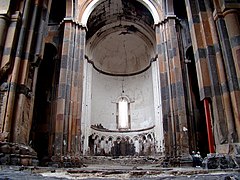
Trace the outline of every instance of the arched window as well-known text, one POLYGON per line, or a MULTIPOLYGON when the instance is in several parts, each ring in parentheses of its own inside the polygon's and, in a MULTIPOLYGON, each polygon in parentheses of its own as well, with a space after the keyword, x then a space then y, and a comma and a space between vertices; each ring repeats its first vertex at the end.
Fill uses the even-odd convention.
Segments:
POLYGON ((117 122, 117 129, 122 130, 130 129, 130 104, 129 100, 125 97, 121 97, 118 99, 117 106, 117 111, 116 115, 117 114, 116 118, 117 122))

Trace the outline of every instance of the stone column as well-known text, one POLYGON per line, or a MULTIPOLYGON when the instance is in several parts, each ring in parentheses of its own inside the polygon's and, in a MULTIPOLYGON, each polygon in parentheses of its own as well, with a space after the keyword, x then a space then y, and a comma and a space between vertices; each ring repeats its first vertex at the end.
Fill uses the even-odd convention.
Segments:
MULTIPOLYGON (((23 44, 25 39, 26 33, 26 28, 29 22, 30 14, 30 6, 31 0, 27 0, 25 4, 24 12, 23 13, 22 22, 19 35, 18 42, 18 43, 16 47, 16 54, 14 58, 14 63, 12 71, 11 78, 9 79, 10 83, 8 98, 6 109, 8 109, 6 111, 4 127, 4 132, 8 133, 9 135, 11 134, 13 119, 14 109, 15 103, 15 99, 17 88, 18 80, 20 69, 21 60, 23 49, 23 44)), ((8 136, 8 139, 10 139, 10 136, 8 136)))
MULTIPOLYGON (((20 15, 19 12, 17 12, 11 16, 10 25, 10 26, 8 29, 6 36, 6 40, 4 48, 3 53, 1 64, 1 70, 5 70, 3 71, 5 72, 1 71, 5 76, 6 74, 6 73, 10 68, 11 67, 10 65, 13 59, 12 55, 14 52, 17 40, 16 38, 18 33, 19 33, 18 28, 19 23, 20 19, 20 15)), ((8 138, 9 132, 10 134, 10 128, 8 132, 4 130, 4 126, 6 121, 6 113, 7 109, 6 109, 8 101, 8 95, 10 92, 10 87, 12 86, 9 81, 10 81, 9 78, 7 81, 6 79, 2 85, 2 87, 5 83, 5 87, 6 88, 2 89, 2 106, 0 112, 0 125, 1 133, 4 133, 4 139, 8 138)))
MULTIPOLYGON (((9 22, 10 24, 10 19, 8 11, 9 11, 10 5, 10 0, 0 0, 0 81, 4 83, 1 84, 0 93, 0 100, 1 104, 0 109, 0 133, 4 132, 3 131, 4 121, 6 108, 7 94, 8 85, 3 79, 6 74, 6 73, 10 66, 9 64, 7 65, 3 62, 2 64, 2 60, 5 42, 8 29, 9 22)), ((1 135, 1 138, 2 140, 6 138, 6 132, 5 135, 1 135)))
POLYGON ((82 95, 83 71, 83 64, 85 48, 85 41, 86 33, 85 28, 79 25, 76 25, 76 33, 75 40, 74 44, 75 44, 73 60, 72 77, 70 102, 71 100, 70 107, 70 112, 68 132, 68 153, 75 155, 80 153, 80 148, 79 150, 80 144, 80 127, 82 99, 82 95))
MULTIPOLYGON (((2 131, 6 136, 6 144, 11 147, 11 152, 4 152, 3 156, 7 157, 10 156, 10 159, 5 164, 22 165, 37 165, 37 155, 35 151, 27 145, 25 139, 29 138, 24 133, 30 129, 25 129, 21 126, 25 126, 28 122, 20 122, 16 128, 14 128, 15 123, 20 120, 16 116, 16 108, 18 105, 18 100, 17 93, 25 93, 26 88, 18 84, 22 73, 21 65, 22 63, 22 56, 24 51, 25 39, 27 36, 27 32, 26 30, 29 24, 29 20, 31 16, 31 0, 26 0, 24 4, 24 10, 22 16, 20 16, 20 12, 16 12, 16 14, 12 15, 10 25, 8 29, 5 45, 2 58, 1 67, 7 67, 9 71, 8 72, 8 86, 6 95, 7 97, 4 105, 6 110, 4 113, 2 131), (19 139, 14 138, 19 134, 21 135, 19 139), (22 135, 21 131, 22 127, 24 130, 22 135), (21 20, 21 24, 19 23, 21 20)), ((24 108, 28 109, 30 107, 24 107, 22 103, 20 108, 24 108)), ((29 114, 22 114, 22 117, 27 117, 29 114)))
POLYGON ((155 26, 156 38, 156 44, 157 49, 156 50, 158 55, 159 67, 160 84, 161 90, 160 88, 161 94, 162 113, 163 123, 164 138, 165 144, 164 143, 165 148, 165 152, 164 152, 166 156, 171 156, 172 149, 173 143, 171 133, 171 124, 169 119, 170 115, 169 91, 167 90, 169 89, 168 80, 165 52, 166 52, 166 43, 164 39, 164 25, 163 23, 155 26))
POLYGON ((216 142, 216 151, 219 153, 229 153, 224 150, 227 150, 226 146, 230 145, 228 144, 237 141, 237 135, 235 127, 234 118, 231 105, 231 101, 230 97, 229 88, 227 84, 227 76, 226 76, 224 64, 222 54, 220 50, 220 43, 218 37, 216 26, 213 15, 212 10, 210 7, 209 1, 205 0, 207 16, 208 16, 209 26, 212 35, 211 36, 215 53, 215 59, 214 63, 216 63, 216 67, 215 71, 213 68, 213 74, 219 74, 217 75, 219 76, 214 78, 218 78, 218 83, 220 87, 220 94, 221 96, 223 109, 221 110, 224 112, 225 116, 225 123, 226 121, 228 135, 226 136, 227 140, 224 145, 219 143, 218 143, 220 139, 219 136, 215 136, 216 142))
POLYGON ((240 84, 240 64, 239 60, 240 56, 240 25, 239 10, 232 9, 224 12, 223 14, 226 25, 227 30, 230 42, 230 44, 236 69, 238 81, 239 86, 240 84))
MULTIPOLYGON (((0 4, 0 61, 1 63, 2 56, 4 45, 5 40, 8 26, 8 23, 10 19, 9 18, 9 13, 8 15, 10 6, 10 0, 2 0, 0 4)), ((1 78, 1 70, 0 72, 0 80, 1 78)))
POLYGON ((78 26, 77 40, 76 43, 77 43, 76 50, 76 55, 74 68, 76 73, 75 76, 74 81, 75 91, 77 91, 76 96, 74 99, 76 104, 76 107, 74 111, 75 125, 73 128, 74 129, 72 135, 73 133, 72 137, 74 138, 75 143, 73 143, 72 148, 75 149, 75 156, 79 157, 81 153, 81 118, 82 114, 83 90, 83 80, 84 76, 83 74, 84 68, 83 66, 85 57, 86 33, 86 28, 82 26, 78 26))
POLYGON ((200 99, 202 100, 207 97, 211 97, 211 85, 210 80, 209 69, 207 63, 206 54, 206 50, 204 46, 204 44, 201 33, 201 23, 199 15, 199 11, 197 11, 198 4, 195 0, 191 1, 189 0, 185 0, 186 7, 189 24, 189 27, 191 35, 194 57, 195 59, 196 69, 198 80, 200 99))
POLYGON ((66 157, 75 156, 80 153, 80 119, 81 115, 82 87, 82 80, 83 76, 82 71, 85 47, 85 41, 86 35, 85 28, 75 22, 70 18, 65 18, 63 24, 64 32, 62 48, 62 53, 60 69, 60 73, 58 95, 55 128, 54 151, 54 156, 53 160, 57 162, 63 162, 66 157))
POLYGON ((234 71, 234 76, 231 76, 232 84, 230 89, 232 98, 232 103, 235 120, 236 128, 239 140, 240 138, 240 88, 240 39, 240 25, 239 14, 239 10, 231 9, 232 10, 227 10, 223 12, 224 20, 225 20, 226 28, 230 44, 230 46, 228 50, 232 50, 231 51, 227 53, 232 53, 232 57, 230 60, 234 61, 228 66, 229 70, 234 71))
MULTIPOLYGON (((0 40, 0 61, 1 63, 2 56, 4 45, 5 40, 7 31, 7 26, 9 21, 9 17, 6 15, 4 15, 0 14, 0 35, 1 33, 0 40)), ((0 70, 0 78, 0 80, 2 76, 1 75, 2 74, 0 70)))
POLYGON ((64 31, 63 37, 62 52, 60 69, 59 86, 58 90, 56 119, 55 132, 55 138, 53 143, 54 147, 54 156, 58 159, 54 159, 54 161, 63 161, 62 156, 66 155, 67 145, 67 135, 68 121, 69 109, 70 87, 71 83, 70 79, 71 73, 72 54, 70 45, 74 43, 74 41, 72 37, 74 33, 71 31, 73 31, 72 22, 71 20, 67 20, 65 19, 62 25, 64 27, 62 27, 64 31))
MULTIPOLYGON (((29 77, 29 71, 31 64, 34 60, 34 56, 31 56, 31 54, 35 54, 37 52, 33 52, 35 45, 35 40, 39 37, 35 36, 38 35, 36 28, 36 22, 40 22, 44 19, 45 20, 43 24, 39 24, 44 26, 41 28, 45 31, 47 26, 49 13, 47 9, 51 4, 44 5, 39 0, 35 0, 34 4, 33 13, 30 20, 29 27, 28 31, 26 32, 26 36, 25 40, 27 45, 23 50, 25 56, 22 59, 20 63, 20 69, 21 73, 18 77, 18 90, 16 95, 14 116, 13 129, 14 133, 13 134, 13 141, 18 143, 25 144, 29 144, 29 138, 32 122, 32 118, 34 102, 34 96, 31 96, 32 88, 32 84, 28 84, 29 78, 33 79, 35 77, 29 77), (42 12, 40 17, 37 17, 38 11, 42 12)), ((39 46, 42 46, 43 39, 40 43, 39 46)))
POLYGON ((180 59, 177 35, 175 24, 175 16, 167 16, 166 20, 159 26, 161 27, 156 26, 157 50, 160 68, 161 89, 163 112, 163 123, 165 134, 166 150, 166 154, 172 157, 181 157, 184 159, 189 156, 189 150, 188 133, 183 130, 188 128, 187 122, 185 102, 182 73, 180 59))
POLYGON ((223 67, 219 59, 221 59, 219 49, 218 43, 215 30, 215 26, 212 19, 212 14, 210 11, 210 6, 208 1, 201 2, 195 1, 186 0, 188 19, 190 23, 190 28, 195 58, 198 77, 200 92, 200 96, 201 100, 208 98, 211 98, 212 102, 212 111, 214 120, 212 122, 213 127, 214 131, 215 144, 217 145, 224 144, 228 143, 229 138, 228 136, 229 132, 228 130, 232 131, 231 128, 225 128, 229 126, 226 119, 226 114, 230 116, 229 121, 231 118, 231 114, 224 112, 228 110, 227 100, 227 95, 223 102, 222 95, 223 91, 219 85, 220 81, 224 81, 225 76, 224 71, 220 71, 223 67))
MULTIPOLYGON (((214 43, 214 35, 213 25, 210 20, 212 20, 208 18, 211 17, 210 12, 210 5, 208 1, 206 1, 202 3, 198 2, 199 18, 200 18, 202 23, 201 22, 202 39, 204 44, 205 50, 205 55, 207 60, 208 70, 209 73, 211 86, 212 100, 213 113, 214 119, 212 123, 214 127, 213 128, 214 130, 215 144, 223 144, 228 143, 228 134, 227 123, 225 115, 225 110, 223 106, 222 93, 222 92, 219 86, 219 74, 218 76, 219 71, 217 68, 217 63, 216 52, 219 51, 214 43)), ((208 139, 212 139, 212 137, 208 137, 208 139)), ((204 99, 204 102, 206 102, 206 99, 204 99)), ((206 115, 206 120, 207 118, 207 113, 206 115)))
POLYGON ((220 43, 222 48, 222 52, 224 63, 224 65, 227 77, 227 82, 225 86, 228 87, 230 93, 232 109, 234 116, 238 138, 240 137, 239 126, 240 117, 239 112, 240 101, 239 99, 240 97, 239 92, 240 94, 236 68, 233 56, 230 42, 228 32, 227 32, 225 20, 224 21, 223 16, 219 15, 216 19, 217 30, 219 35, 220 43))
POLYGON ((169 16, 167 22, 167 42, 169 63, 169 67, 170 73, 169 71, 170 80, 172 91, 172 97, 170 100, 173 104, 173 109, 174 113, 173 114, 175 123, 176 143, 176 156, 185 158, 189 156, 189 145, 188 132, 183 129, 188 129, 187 120, 185 101, 182 72, 181 65, 181 60, 179 52, 178 36, 176 30, 176 18, 171 16, 169 16))

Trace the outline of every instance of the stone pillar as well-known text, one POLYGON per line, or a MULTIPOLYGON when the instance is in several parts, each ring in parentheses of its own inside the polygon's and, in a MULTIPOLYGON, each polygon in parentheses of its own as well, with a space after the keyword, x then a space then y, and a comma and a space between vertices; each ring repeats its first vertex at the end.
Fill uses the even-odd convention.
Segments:
POLYGON ((62 52, 60 69, 60 73, 57 106, 56 118, 55 127, 55 138, 53 143, 54 147, 54 154, 53 161, 58 162, 64 162, 67 157, 76 158, 80 158, 75 156, 80 154, 80 124, 82 95, 83 61, 85 53, 85 41, 86 35, 85 28, 72 21, 73 20, 69 18, 65 18, 63 24, 64 32, 62 48, 62 52))
POLYGON ((163 125, 162 108, 161 91, 159 81, 160 83, 159 68, 159 61, 157 57, 154 62, 152 62, 152 76, 153 87, 154 101, 154 105, 155 123, 155 133, 154 131, 155 139, 155 149, 156 153, 160 155, 164 155, 164 147, 165 149, 163 142, 164 144, 164 136, 163 125))
POLYGON ((188 19, 190 23, 190 29, 194 52, 196 64, 198 79, 199 86, 200 90, 200 96, 201 100, 207 98, 211 98, 212 102, 212 111, 214 120, 212 122, 213 127, 214 131, 215 144, 217 145, 224 144, 228 143, 228 136, 231 126, 228 130, 228 124, 226 118, 226 114, 230 116, 229 119, 231 122, 231 114, 224 112, 228 109, 227 100, 227 95, 225 95, 226 99, 223 102, 222 95, 223 91, 219 85, 219 82, 224 81, 225 76, 224 75, 219 68, 223 68, 223 67, 220 61, 219 47, 216 35, 214 28, 215 26, 212 19, 212 14, 210 13, 210 9, 209 2, 202 2, 186 0, 188 19))
MULTIPOLYGON (((13 126, 13 131, 16 133, 13 133, 13 141, 18 143, 25 144, 29 144, 29 138, 32 122, 32 118, 34 103, 34 96, 31 96, 34 84, 28 83, 30 78, 32 82, 34 77, 29 77, 29 69, 31 68, 31 64, 34 60, 34 56, 31 55, 35 46, 34 42, 38 38, 35 34, 40 35, 36 31, 36 22, 40 22, 44 20, 44 23, 39 25, 43 25, 42 29, 46 30, 48 19, 49 13, 46 8, 52 4, 40 4, 43 3, 38 1, 40 0, 35 0, 32 17, 29 24, 29 28, 27 32, 25 40, 27 45, 23 50, 24 57, 22 57, 20 68, 21 74, 18 75, 18 88, 17 92, 16 97, 13 126), (38 10, 41 12, 41 16, 37 17, 38 10)), ((39 47, 42 46, 43 39, 40 43, 39 47)))
MULTIPOLYGON (((216 24, 215 25, 213 14, 209 4, 209 1, 205 1, 206 6, 206 10, 208 18, 209 23, 209 27, 212 35, 211 36, 215 53, 215 59, 214 63, 216 63, 216 69, 212 69, 214 75, 217 71, 218 77, 214 77, 218 79, 218 83, 220 87, 220 92, 222 103, 223 108, 222 111, 224 112, 225 116, 225 120, 227 128, 227 132, 228 132, 227 136, 225 136, 226 140, 224 144, 223 143, 219 143, 221 138, 217 138, 220 136, 215 136, 216 147, 216 151, 219 153, 229 153, 224 150, 230 149, 225 147, 229 145, 229 144, 237 141, 237 135, 235 127, 234 118, 231 105, 231 101, 230 97, 229 88, 227 85, 227 76, 226 76, 224 64, 222 54, 220 50, 220 44, 217 33, 216 24)), ((220 99, 220 97, 217 98, 220 99)))
POLYGON ((174 111, 173 115, 174 115, 175 126, 176 140, 176 152, 177 157, 181 157, 185 158, 189 156, 189 147, 188 132, 183 129, 188 129, 187 120, 185 101, 185 98, 183 85, 183 81, 181 65, 181 60, 179 52, 178 38, 176 30, 176 21, 175 17, 171 17, 169 18, 168 19, 168 25, 167 30, 168 36, 167 40, 168 46, 167 44, 168 49, 169 61, 170 78, 172 90, 173 111, 174 111))
MULTIPOLYGON (((9 21, 9 17, 5 15, 1 15, 0 13, 0 35, 1 33, 0 40, 0 61, 1 63, 2 56, 4 45, 5 40, 6 36, 8 21, 9 21)), ((2 76, 1 75, 2 74, 0 70, 0 78, 0 80, 2 76)))
POLYGON ((78 110, 76 114, 76 125, 75 129, 76 135, 75 133, 76 143, 76 155, 81 153, 81 120, 82 114, 83 90, 83 81, 84 77, 83 70, 84 67, 83 66, 85 57, 86 33, 86 28, 81 26, 80 25, 78 34, 79 38, 78 49, 79 56, 78 54, 78 63, 79 61, 78 68, 79 66, 78 73, 79 76, 77 88, 78 89, 77 100, 78 110))
MULTIPOLYGON (((18 42, 16 46, 16 54, 14 58, 14 62, 13 67, 11 74, 11 78, 9 78, 9 85, 10 83, 8 97, 6 108, 6 111, 4 127, 4 132, 10 135, 12 131, 12 127, 15 102, 15 98, 17 89, 18 80, 20 69, 21 60, 23 49, 23 45, 25 40, 26 34, 26 28, 29 22, 30 14, 30 5, 31 1, 29 0, 27 0, 25 4, 24 12, 23 13, 22 22, 19 35, 18 42)), ((8 58, 12 58, 10 53, 9 55, 10 57, 8 58)), ((8 136, 8 140, 10 140, 10 136, 8 136)))
POLYGON ((229 51, 231 48, 231 51, 227 53, 232 53, 232 57, 231 60, 233 61, 229 68, 230 69, 236 73, 232 77, 231 76, 233 85, 231 86, 230 84, 231 89, 232 103, 235 120, 236 128, 239 140, 240 138, 240 88, 240 60, 239 62, 240 56, 240 28, 239 11, 238 11, 234 9, 230 9, 232 10, 227 10, 223 12, 224 20, 225 20, 226 28, 227 31, 230 44, 229 51))
POLYGON ((239 85, 237 75, 236 68, 233 56, 230 42, 228 33, 226 28, 226 24, 224 19, 222 15, 218 15, 216 18, 217 31, 218 31, 220 42, 222 48, 222 52, 224 63, 224 65, 227 77, 227 82, 225 86, 228 87, 230 93, 232 110, 234 114, 235 123, 238 136, 238 140, 240 136, 239 128, 239 124, 240 118, 239 120, 240 115, 239 113, 240 99, 239 101, 240 96, 239 85))
POLYGON ((206 57, 206 50, 204 46, 204 44, 201 33, 201 26, 199 12, 196 7, 198 7, 198 5, 196 1, 185 0, 186 7, 189 24, 190 33, 191 33, 192 44, 193 48, 197 74, 198 80, 200 99, 202 100, 207 97, 211 97, 211 86, 210 79, 209 70, 206 57))
POLYGON ((70 52, 70 44, 71 44, 75 43, 72 37, 74 33, 72 31, 72 21, 66 21, 66 18, 62 24, 64 31, 62 49, 61 63, 60 67, 59 88, 58 90, 56 119, 55 132, 55 138, 53 143, 54 147, 54 156, 58 159, 54 159, 54 161, 63 161, 62 156, 66 155, 67 145, 67 135, 68 121, 69 107, 70 89, 69 89, 71 84, 70 79, 67 78, 70 77, 71 73, 72 52, 70 52), (67 132, 64 132, 64 128, 65 130, 67 132))
POLYGON ((168 90, 169 86, 168 85, 166 59, 165 53, 166 51, 166 43, 164 39, 164 24, 159 24, 155 26, 156 38, 156 44, 159 64, 160 85, 161 89, 162 110, 163 126, 165 145, 164 143, 165 149, 165 155, 167 156, 171 156, 172 148, 173 145, 171 133, 171 124, 169 119, 170 115, 169 91, 168 90))
MULTIPOLYGON (((3 65, 2 67, 1 62, 3 54, 4 44, 6 39, 6 35, 8 27, 8 26, 10 19, 7 14, 1 14, 1 9, 0 12, 0 82, 4 81, 3 79, 6 74, 7 70, 9 69, 9 65, 5 66, 3 65)), ((2 133, 2 129, 4 118, 6 103, 7 95, 6 90, 7 92, 7 83, 3 82, 5 83, 0 83, 0 119, 0 133, 2 133)), ((5 138, 4 136, 1 138, 0 139, 5 138)))
POLYGON ((83 26, 76 25, 76 30, 75 45, 73 61, 72 79, 71 86, 71 96, 70 113, 68 137, 68 151, 70 154, 75 156, 80 155, 80 128, 82 100, 82 96, 83 86, 82 87, 83 79, 83 64, 85 48, 85 41, 86 33, 85 28, 81 27, 83 26))
MULTIPOLYGON (((10 6, 10 0, 2 0, 0 4, 0 61, 1 63, 2 56, 4 45, 5 40, 8 26, 9 16, 8 14, 10 6)), ((1 70, 0 72, 0 80, 1 78, 1 70)))
MULTIPOLYGON (((10 64, 12 63, 13 59, 12 54, 14 53, 17 40, 16 38, 19 32, 18 29, 19 22, 20 20, 20 16, 19 12, 17 12, 11 16, 10 25, 10 26, 8 29, 6 36, 6 40, 4 48, 3 53, 1 64, 1 70, 5 70, 3 71, 5 72, 1 71, 5 76, 6 74, 6 73, 10 68, 11 67, 10 64)), ((5 86, 5 88, 2 88, 2 106, 0 112, 0 123, 1 133, 5 133, 4 134, 2 138, 7 140, 8 136, 10 132, 10 128, 9 131, 4 131, 4 127, 6 120, 6 113, 7 109, 6 108, 8 101, 8 94, 10 93, 10 89, 13 85, 14 84, 10 84, 9 79, 7 81, 6 79, 2 85, 1 84, 2 87, 5 86)))
MULTIPOLYGON (((19 105, 22 106, 18 109, 18 93, 25 94, 29 93, 25 86, 19 85, 20 78, 24 73, 22 67, 24 67, 25 61, 22 61, 22 57, 24 50, 25 41, 28 35, 26 30, 28 27, 30 21, 29 20, 31 16, 31 0, 26 0, 24 6, 24 10, 21 18, 20 13, 18 12, 11 16, 11 21, 8 30, 1 63, 1 68, 7 68, 8 72, 8 85, 6 95, 7 97, 4 106, 6 110, 2 119, 3 123, 1 130, 5 137, 6 142, 0 144, 1 148, 0 152, 4 154, 1 157, 1 161, 7 164, 18 165, 37 165, 37 155, 35 151, 29 146, 27 141, 29 134, 24 133, 30 130, 30 126, 26 129, 23 128, 29 123, 24 121, 28 119, 28 113, 23 113, 23 108, 28 109, 32 109, 28 107, 30 106, 19 105), (16 111, 20 109, 21 117, 25 117, 23 122, 19 123, 16 127, 15 123, 20 121, 16 115, 16 111), (8 146, 10 149, 10 151, 2 151, 4 147, 8 146), (21 137, 15 138, 18 134, 21 137), (21 26, 19 27, 20 22, 21 20, 21 26), (20 130, 25 129, 22 131, 20 130)), ((31 102, 27 104, 31 106, 31 102)))
MULTIPOLYGON (((228 134, 227 123, 225 115, 225 110, 223 106, 222 93, 222 92, 219 86, 219 76, 218 74, 219 72, 217 68, 217 63, 216 52, 220 50, 214 45, 214 40, 213 38, 215 34, 211 32, 214 31, 210 19, 210 6, 208 2, 208 1, 202 3, 198 2, 197 6, 199 11, 199 19, 200 17, 202 24, 201 22, 202 40, 204 45, 205 51, 205 56, 207 60, 208 70, 210 78, 211 87, 213 114, 214 118, 213 125, 215 141, 216 144, 223 144, 228 143, 228 134)), ((212 137, 208 137, 208 139, 212 139, 212 137)), ((206 115, 206 120, 207 118, 207 113, 206 115)))
POLYGON ((157 50, 160 68, 161 90, 162 99, 163 115, 163 125, 165 133, 166 151, 166 155, 175 158, 180 157, 184 159, 189 157, 189 150, 188 133, 183 129, 188 128, 187 122, 185 102, 182 73, 180 59, 177 35, 175 24, 175 16, 168 16, 164 22, 160 25, 156 27, 157 50))

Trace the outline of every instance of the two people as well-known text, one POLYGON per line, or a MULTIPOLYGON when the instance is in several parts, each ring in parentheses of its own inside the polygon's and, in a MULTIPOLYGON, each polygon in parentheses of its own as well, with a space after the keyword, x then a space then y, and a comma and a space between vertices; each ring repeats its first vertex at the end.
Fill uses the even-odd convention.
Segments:
POLYGON ((194 167, 202 167, 202 162, 203 160, 201 156, 199 150, 196 154, 195 151, 192 151, 193 166, 194 167))

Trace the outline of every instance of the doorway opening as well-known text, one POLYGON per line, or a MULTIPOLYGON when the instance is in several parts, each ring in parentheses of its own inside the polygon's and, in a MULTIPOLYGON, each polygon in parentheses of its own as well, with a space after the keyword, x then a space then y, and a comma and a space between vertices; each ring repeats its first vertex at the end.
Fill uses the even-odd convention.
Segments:
POLYGON ((58 50, 51 44, 46 44, 45 47, 44 56, 39 68, 36 86, 35 98, 33 116, 33 120, 31 132, 32 144, 33 147, 37 152, 40 163, 40 165, 44 165, 44 162, 48 162, 48 157, 50 157, 51 147, 50 141, 52 129, 52 120, 51 122, 52 116, 52 104, 55 92, 56 91, 54 79, 55 79, 55 71, 57 59, 56 61, 55 57, 58 50))
POLYGON ((190 151, 199 151, 204 158, 208 153, 208 143, 206 123, 205 116, 204 106, 203 101, 200 101, 199 87, 197 81, 197 75, 194 56, 192 47, 189 47, 186 53, 186 64, 188 80, 188 95, 187 99, 189 103, 188 104, 188 119, 191 131, 191 135, 189 136, 191 144, 190 145, 190 151))

